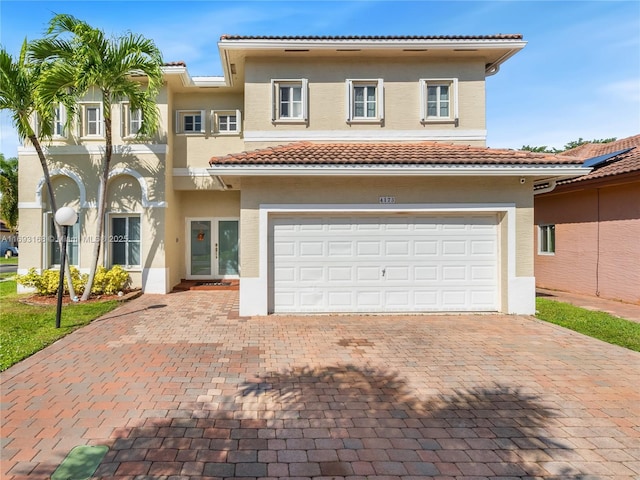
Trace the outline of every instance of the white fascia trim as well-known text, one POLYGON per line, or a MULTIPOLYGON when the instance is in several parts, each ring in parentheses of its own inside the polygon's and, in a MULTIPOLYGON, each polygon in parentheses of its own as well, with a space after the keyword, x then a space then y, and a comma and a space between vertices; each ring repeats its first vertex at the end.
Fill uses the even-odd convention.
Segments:
POLYGON ((364 131, 334 130, 303 131, 299 130, 288 130, 244 131, 244 142, 269 142, 273 141, 284 142, 311 141, 359 141, 363 142, 406 141, 486 141, 487 131, 482 129, 468 130, 450 130, 441 129, 437 130, 389 130, 385 131, 375 130, 364 131))
MULTIPOLYGON (((69 145, 65 146, 55 146, 43 147, 44 154, 57 155, 84 155, 91 154, 102 155, 106 152, 104 145, 69 145)), ((129 145, 113 145, 113 154, 126 154, 131 155, 154 154, 166 154, 168 151, 168 144, 131 144, 129 145)), ((18 155, 37 155, 35 148, 31 147, 18 147, 18 155)))
POLYGON ((289 49, 330 50, 349 48, 368 49, 383 49, 393 50, 409 48, 414 49, 438 49, 442 50, 461 49, 500 49, 509 48, 516 50, 524 48, 528 42, 520 40, 498 39, 381 39, 377 40, 363 39, 340 40, 336 39, 319 39, 315 40, 303 39, 298 40, 292 39, 285 40, 281 39, 223 39, 218 43, 219 49, 234 50, 251 50, 289 49))
POLYGON ((163 75, 170 76, 175 75, 180 76, 183 86, 188 87, 222 87, 229 86, 224 76, 196 76, 192 77, 189 73, 187 68, 182 66, 164 66, 162 69, 163 75))
POLYGON ((573 167, 562 165, 315 165, 217 165, 207 170, 210 175, 231 176, 373 176, 407 176, 411 175, 434 176, 530 176, 551 175, 555 177, 567 177, 578 176, 588 173, 589 169, 585 169, 579 166, 573 167))
MULTIPOLYGON (((288 204, 260 204, 259 209, 258 225, 259 241, 259 276, 250 278, 242 277, 240 283, 240 299, 239 312, 241 316, 268 315, 268 252, 269 216, 275 214, 334 213, 382 213, 386 214, 401 213, 430 214, 451 213, 502 213, 506 214, 507 230, 507 283, 509 291, 507 301, 507 309, 509 313, 519 313, 528 314, 528 311, 517 311, 529 307, 530 303, 525 300, 527 292, 511 292, 511 287, 517 288, 519 284, 516 275, 516 207, 514 203, 458 204, 394 204, 390 205, 378 204, 305 204, 292 205, 288 204), (517 299, 521 299, 518 305, 510 305, 517 299)), ((527 290, 530 286, 530 280, 524 283, 527 290)), ((534 290, 531 294, 535 299, 534 290)))
POLYGON ((210 173, 208 168, 198 168, 188 167, 186 168, 173 168, 172 173, 174 177, 211 177, 211 173, 210 173))

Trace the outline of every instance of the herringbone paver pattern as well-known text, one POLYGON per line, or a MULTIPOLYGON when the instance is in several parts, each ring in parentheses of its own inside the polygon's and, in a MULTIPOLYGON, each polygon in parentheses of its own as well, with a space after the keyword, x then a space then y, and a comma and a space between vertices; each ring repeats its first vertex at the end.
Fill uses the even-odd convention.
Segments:
POLYGON ((96 478, 139 479, 263 478, 372 479, 479 479, 484 478, 639 479, 640 471, 640 355, 525 317, 495 315, 377 316, 319 316, 242 318, 237 315, 237 292, 188 292, 160 296, 144 295, 2 373, 2 478, 47 479, 76 444, 107 444, 110 449, 96 473, 96 478))

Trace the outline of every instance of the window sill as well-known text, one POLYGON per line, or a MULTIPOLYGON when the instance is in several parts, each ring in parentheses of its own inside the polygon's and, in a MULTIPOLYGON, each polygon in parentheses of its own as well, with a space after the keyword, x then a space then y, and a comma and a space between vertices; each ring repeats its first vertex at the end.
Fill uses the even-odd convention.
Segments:
POLYGON ((102 135, 87 135, 89 136, 84 136, 80 137, 80 140, 100 140, 104 141, 105 139, 106 138, 102 135))
POLYGON ((304 118, 281 118, 273 120, 272 119, 272 123, 276 125, 279 124, 307 124, 308 120, 304 118))
POLYGON ((555 252, 540 252, 540 251, 536 253, 541 256, 555 256, 555 252))
POLYGON ((205 132, 179 132, 175 134, 177 135, 180 136, 205 136, 205 132))
POLYGON ((347 124, 378 124, 382 125, 383 123, 383 119, 375 118, 353 118, 355 119, 351 119, 347 120, 347 124))
POLYGON ((421 122, 423 124, 458 124, 458 119, 448 118, 428 118, 426 119, 422 119, 421 122))
POLYGON ((238 138, 241 134, 241 132, 239 131, 233 131, 231 132, 217 132, 213 135, 216 136, 238 136, 238 138))

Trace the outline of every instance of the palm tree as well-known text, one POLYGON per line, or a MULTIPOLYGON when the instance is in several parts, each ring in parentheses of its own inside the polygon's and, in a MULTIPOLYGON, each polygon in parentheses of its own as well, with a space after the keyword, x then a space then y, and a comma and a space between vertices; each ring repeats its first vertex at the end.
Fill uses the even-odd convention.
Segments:
POLYGON ((14 157, 6 159, 2 153, 0 153, 0 217, 5 221, 6 225, 12 233, 15 233, 18 223, 18 159, 14 157))
MULTIPOLYGON (((5 49, 0 47, 0 110, 6 110, 11 112, 13 122, 19 136, 23 139, 28 139, 36 151, 42 167, 45 182, 49 197, 50 206, 53 212, 57 212, 57 205, 51 181, 47 160, 40 141, 50 138, 53 132, 53 103, 44 102, 39 95, 39 82, 43 75, 42 66, 33 64, 27 62, 27 54, 28 44, 25 38, 19 57, 16 61, 5 49), (38 127, 34 129, 33 122, 37 122, 38 127)), ((63 229, 54 221, 60 250, 64 249, 62 239, 63 229)), ((68 265, 66 271, 70 295, 73 299, 75 295, 68 265)), ((62 100, 62 94, 51 98, 51 102, 62 100)))
POLYGON ((50 21, 47 37, 32 43, 30 50, 32 57, 46 66, 42 80, 43 101, 50 101, 64 91, 71 91, 76 98, 80 98, 93 88, 101 92, 105 138, 105 152, 102 159, 97 198, 96 240, 88 280, 82 299, 86 300, 90 293, 99 259, 103 239, 106 202, 107 184, 113 152, 112 135, 112 105, 123 99, 129 99, 131 110, 139 110, 143 116, 138 136, 150 136, 155 134, 159 127, 159 114, 155 102, 156 96, 162 84, 162 56, 153 41, 132 33, 113 38, 106 37, 104 32, 70 15, 58 13, 50 21), (133 73, 146 77, 146 86, 132 77, 133 73))

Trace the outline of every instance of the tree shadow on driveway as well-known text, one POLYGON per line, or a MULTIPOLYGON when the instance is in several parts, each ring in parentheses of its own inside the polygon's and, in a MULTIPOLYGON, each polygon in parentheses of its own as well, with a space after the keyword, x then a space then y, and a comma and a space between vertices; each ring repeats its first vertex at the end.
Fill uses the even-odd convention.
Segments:
POLYGON ((150 418, 140 427, 121 430, 95 475, 100 477, 159 478, 324 478, 328 479, 359 478, 516 478, 577 479, 596 478, 581 473, 572 466, 570 448, 551 439, 547 430, 553 413, 534 397, 505 386, 460 391, 450 396, 440 396, 424 400, 416 397, 403 379, 392 373, 347 365, 318 368, 298 368, 285 372, 271 372, 240 385, 237 396, 220 398, 216 404, 199 404, 191 411, 181 411, 182 418, 150 418))

